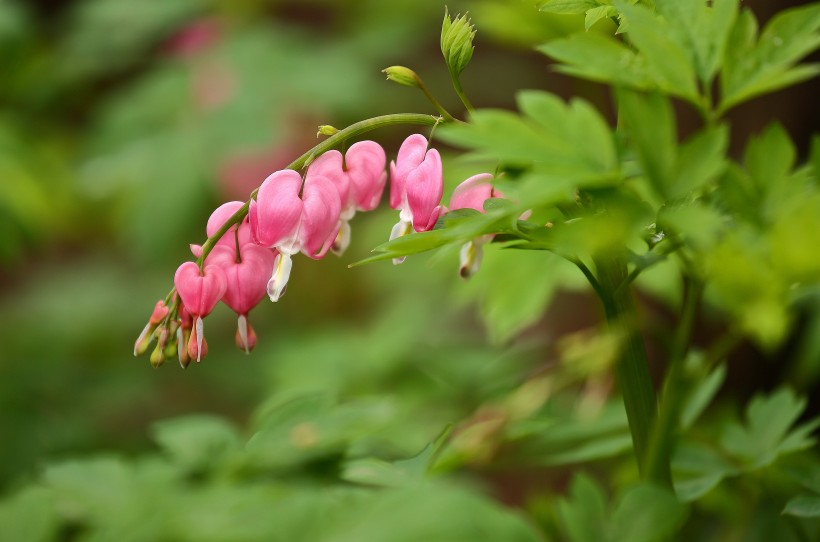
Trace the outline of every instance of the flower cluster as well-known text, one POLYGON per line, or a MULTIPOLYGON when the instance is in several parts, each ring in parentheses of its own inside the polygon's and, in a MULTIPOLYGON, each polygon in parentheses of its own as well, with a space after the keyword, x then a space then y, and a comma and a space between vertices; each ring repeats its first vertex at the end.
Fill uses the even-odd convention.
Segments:
MULTIPOLYGON (((225 203, 214 211, 207 222, 206 233, 212 245, 191 245, 191 251, 198 260, 185 262, 175 271, 174 289, 165 300, 158 301, 148 323, 135 343, 135 355, 146 353, 155 339, 157 344, 150 358, 156 367, 175 354, 184 368, 193 360, 200 361, 208 354, 203 320, 221 301, 237 314, 236 345, 248 354, 256 344, 256 334, 248 320, 248 312, 266 296, 275 302, 284 295, 292 268, 292 258, 300 253, 313 259, 321 259, 329 252, 342 256, 351 241, 350 222, 357 212, 374 210, 378 206, 387 182, 386 154, 380 145, 372 141, 363 141, 353 145, 343 154, 335 150, 328 151, 314 159, 303 176, 291 169, 277 171, 268 176, 248 204, 237 201, 225 203)), ((414 133, 403 142, 395 160, 390 163, 390 206, 399 211, 399 221, 392 229, 390 240, 415 232, 430 231, 447 209, 440 204, 443 193, 442 161, 438 150, 429 148, 428 138, 414 133)), ((451 200, 451 209, 470 208, 482 211, 484 200, 495 196, 489 173, 466 179, 455 191, 451 200)), ((468 242, 462 251, 461 275, 467 277, 477 269, 481 258, 481 247, 488 239, 482 238, 468 242)))

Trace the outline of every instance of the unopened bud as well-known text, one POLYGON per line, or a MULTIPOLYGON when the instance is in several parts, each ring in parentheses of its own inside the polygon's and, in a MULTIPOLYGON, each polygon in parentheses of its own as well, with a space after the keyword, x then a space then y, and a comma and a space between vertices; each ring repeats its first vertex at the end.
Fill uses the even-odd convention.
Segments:
POLYGON ((191 359, 188 353, 187 344, 191 336, 190 328, 184 328, 180 327, 177 331, 177 353, 180 364, 182 368, 187 368, 191 359))
POLYGON ((317 137, 322 136, 320 135, 330 136, 334 135, 340 131, 338 129, 330 125, 320 125, 318 128, 317 137))
POLYGON ((165 361, 165 357, 163 349, 159 343, 156 347, 150 357, 150 362, 153 367, 156 368, 162 365, 165 361))
POLYGON ((419 87, 419 76, 412 70, 403 66, 391 66, 381 71, 387 75, 387 80, 393 81, 401 85, 411 87, 419 87))
POLYGON ((440 43, 442 52, 450 72, 456 76, 462 72, 469 62, 473 53, 473 40, 476 30, 466 15, 457 16, 454 21, 446 10, 442 26, 440 43))

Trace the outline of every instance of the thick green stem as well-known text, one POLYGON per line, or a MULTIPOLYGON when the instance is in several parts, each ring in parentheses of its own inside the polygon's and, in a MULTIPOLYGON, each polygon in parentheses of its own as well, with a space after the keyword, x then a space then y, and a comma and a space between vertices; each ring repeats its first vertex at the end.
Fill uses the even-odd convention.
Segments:
POLYGON ((625 255, 612 254, 596 259, 596 264, 603 303, 608 323, 611 329, 623 335, 624 345, 623 351, 616 364, 616 374, 622 394, 633 443, 633 448, 642 479, 652 481, 671 488, 671 476, 668 458, 659 462, 659 468, 650 471, 647 462, 647 455, 650 445, 650 433, 657 417, 657 400, 649 370, 647 357, 642 338, 637 328, 637 315, 630 288, 621 286, 628 277, 625 255))
MULTIPOLYGON (((434 126, 442 122, 448 122, 438 117, 422 114, 404 113, 375 117, 355 123, 336 133, 307 151, 287 166, 287 169, 299 170, 304 167, 315 157, 333 148, 344 141, 362 134, 379 128, 396 125, 417 125, 434 126)), ((202 246, 202 252, 196 263, 202 268, 205 259, 222 236, 234 225, 242 221, 248 212, 250 201, 256 197, 257 190, 253 191, 249 200, 239 209, 211 236, 205 242, 202 246)))
POLYGON ((464 92, 460 82, 459 76, 454 74, 451 71, 451 78, 454 90, 464 105, 468 112, 472 113, 475 110, 464 92))
POLYGON ((684 298, 681 316, 669 354, 667 371, 664 381, 658 417, 652 432, 646 459, 646 464, 650 478, 661 474, 664 470, 668 471, 670 458, 674 447, 674 442, 680 419, 680 415, 686 395, 684 364, 688 352, 694 325, 704 286, 700 281, 686 277, 684 284, 684 298))

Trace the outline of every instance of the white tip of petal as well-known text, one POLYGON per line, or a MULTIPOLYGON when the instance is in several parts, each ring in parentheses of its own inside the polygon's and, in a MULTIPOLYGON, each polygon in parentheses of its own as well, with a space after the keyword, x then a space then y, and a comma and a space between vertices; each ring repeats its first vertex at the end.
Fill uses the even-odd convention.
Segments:
POLYGON ((143 342, 148 335, 151 327, 150 321, 144 328, 138 337, 135 343, 134 350, 134 355, 135 357, 139 355, 138 350, 141 342, 143 342))
POLYGON ((197 363, 201 362, 201 356, 203 339, 204 335, 204 325, 203 321, 201 317, 197 317, 195 324, 196 339, 197 347, 197 363))
MULTIPOLYGON (((410 234, 412 231, 412 222, 405 220, 403 213, 400 216, 400 221, 392 228, 389 240, 391 241, 397 238, 410 234)), ((394 265, 399 265, 405 261, 406 257, 401 257, 392 259, 394 265)))
POLYGON ((340 227, 338 234, 331 247, 331 251, 337 256, 342 256, 350 244, 351 238, 351 228, 348 221, 342 221, 340 227))
POLYGON ((483 256, 483 250, 482 243, 477 240, 475 241, 469 241, 462 246, 460 253, 460 264, 459 273, 462 278, 467 279, 471 277, 479 269, 483 256))
POLYGON ((291 271, 292 265, 291 255, 280 253, 276 256, 273 273, 267 284, 267 292, 271 301, 276 302, 284 294, 291 271))
POLYGON ((241 340, 242 347, 243 347, 246 354, 250 354, 250 349, 248 343, 248 336, 247 317, 244 315, 239 315, 238 320, 238 329, 241 340))

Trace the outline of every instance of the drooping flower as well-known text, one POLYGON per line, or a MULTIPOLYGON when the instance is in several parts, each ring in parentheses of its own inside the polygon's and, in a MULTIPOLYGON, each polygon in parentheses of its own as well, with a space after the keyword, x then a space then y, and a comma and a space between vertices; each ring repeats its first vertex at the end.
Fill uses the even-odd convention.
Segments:
MULTIPOLYGON (((223 204, 212 212, 207 222, 206 229, 206 235, 210 238, 245 204, 240 201, 232 201, 223 204)), ((223 245, 233 247, 238 242, 240 246, 252 242, 250 227, 246 216, 239 224, 231 227, 226 234, 221 237, 217 242, 217 246, 223 245)), ((190 248, 194 256, 198 258, 202 254, 202 249, 201 245, 190 244, 190 248)))
MULTIPOLYGON (((495 197, 502 197, 499 191, 495 190, 491 182, 493 178, 492 174, 484 173, 468 178, 456 187, 451 197, 450 204, 450 210, 469 208, 484 213, 484 204, 486 200, 495 197)), ((493 239, 491 235, 484 235, 471 240, 463 245, 460 252, 460 266, 459 271, 462 278, 468 278, 477 271, 483 258, 483 245, 493 239)))
POLYGON ((341 201, 338 190, 329 178, 317 175, 306 180, 303 187, 301 176, 294 170, 281 170, 270 175, 260 186, 256 200, 252 200, 249 209, 249 219, 253 241, 260 246, 277 249, 279 253, 276 257, 273 272, 267 284, 267 293, 272 301, 277 301, 283 293, 290 275, 292 255, 300 252, 314 259, 320 259, 326 254, 338 234, 341 201))
POLYGON ((339 231, 330 248, 336 254, 341 256, 349 245, 351 234, 349 222, 355 215, 357 211, 370 211, 377 207, 386 183, 387 175, 385 170, 386 156, 381 146, 373 141, 362 141, 351 146, 342 158, 340 151, 332 150, 324 153, 311 163, 306 174, 306 181, 316 176, 324 176, 333 182, 339 192, 341 207, 339 231))
POLYGON ((169 309, 163 300, 158 300, 156 303, 148 322, 140 334, 135 343, 134 351, 134 355, 138 356, 145 353, 149 347, 154 337, 154 333, 160 324, 166 317, 169 313, 169 309))
MULTIPOLYGON (((411 233, 411 228, 418 232, 431 230, 435 225, 438 218, 445 210, 440 204, 443 193, 443 176, 441 158, 436 149, 427 150, 428 142, 426 138, 418 133, 408 137, 400 147, 396 161, 390 164, 391 189, 390 196, 391 207, 400 211, 400 219, 391 232, 390 240, 411 233)), ((401 263, 402 259, 394 260, 394 263, 401 263)))
POLYGON ((203 318, 208 315, 223 296, 227 288, 227 279, 222 269, 216 265, 207 265, 202 272, 195 262, 184 262, 177 270, 174 277, 174 284, 182 302, 193 318, 193 327, 195 331, 191 336, 187 346, 189 356, 199 362, 207 353, 207 343, 204 337, 204 329, 203 318))
POLYGON ((206 264, 220 266, 226 277, 226 290, 221 300, 238 315, 236 339, 238 347, 248 353, 253 349, 256 343, 256 335, 248 320, 248 312, 265 297, 268 279, 273 271, 275 257, 273 251, 252 243, 246 243, 240 247, 216 246, 206 259, 206 264))

